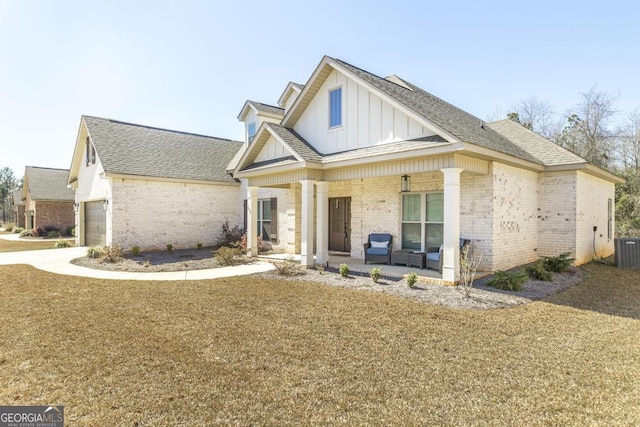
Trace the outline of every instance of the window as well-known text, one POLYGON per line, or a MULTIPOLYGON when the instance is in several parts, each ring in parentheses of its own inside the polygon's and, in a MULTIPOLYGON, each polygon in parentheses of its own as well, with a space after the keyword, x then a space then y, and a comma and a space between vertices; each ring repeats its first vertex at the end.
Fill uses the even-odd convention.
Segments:
POLYGON ((608 228, 607 233, 609 242, 612 238, 613 232, 613 201, 610 197, 608 200, 608 228))
POLYGON ((402 195, 402 248, 405 249, 419 251, 437 250, 443 242, 444 202, 444 198, 443 193, 412 193, 402 195))
POLYGON ((257 217, 258 227, 258 236, 261 236, 263 241, 271 241, 272 237, 272 212, 271 199, 264 200, 258 200, 258 213, 257 217))
POLYGON ((248 142, 251 142, 253 139, 255 135, 257 130, 256 127, 256 122, 251 122, 247 124, 247 130, 248 142))
POLYGON ((95 164, 96 162, 96 151, 94 146, 91 142, 90 136, 89 138, 87 135, 86 142, 85 150, 86 154, 86 165, 88 166, 91 164, 95 164))
POLYGON ((342 101, 341 88, 333 89, 329 94, 329 127, 336 127, 342 125, 342 101))

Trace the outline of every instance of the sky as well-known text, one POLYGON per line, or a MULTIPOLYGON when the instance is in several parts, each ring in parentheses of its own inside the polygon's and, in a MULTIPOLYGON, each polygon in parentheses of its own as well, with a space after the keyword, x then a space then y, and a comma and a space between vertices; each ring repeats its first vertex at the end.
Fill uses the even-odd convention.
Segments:
POLYGON ((618 97, 617 106, 622 115, 640 107, 640 24, 640 2, 624 1, 429 1, 396 0, 392 2, 349 0, 301 1, 91 0, 0 0, 0 167, 11 167, 19 179, 27 165, 69 169, 82 115, 91 115, 157 127, 238 140, 243 138, 243 126, 236 118, 247 98, 274 105, 289 81, 305 84, 324 55, 336 57, 382 77, 394 74, 485 120, 532 96, 550 103, 560 115, 580 101, 580 95, 594 87, 618 97))

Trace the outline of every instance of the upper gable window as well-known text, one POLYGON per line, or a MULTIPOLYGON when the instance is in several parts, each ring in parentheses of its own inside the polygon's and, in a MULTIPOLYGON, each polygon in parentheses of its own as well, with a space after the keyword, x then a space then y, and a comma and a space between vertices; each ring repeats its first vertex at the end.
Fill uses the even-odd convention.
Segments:
POLYGON ((91 138, 87 136, 86 141, 86 145, 85 149, 86 155, 86 165, 88 166, 91 164, 95 164, 96 162, 96 151, 94 146, 91 142, 91 138))
POLYGON ((341 88, 337 88, 330 91, 329 94, 329 128, 336 127, 342 125, 342 92, 341 88))
POLYGON ((257 130, 256 127, 256 122, 251 122, 247 124, 247 130, 248 140, 250 143, 253 139, 255 135, 257 130))

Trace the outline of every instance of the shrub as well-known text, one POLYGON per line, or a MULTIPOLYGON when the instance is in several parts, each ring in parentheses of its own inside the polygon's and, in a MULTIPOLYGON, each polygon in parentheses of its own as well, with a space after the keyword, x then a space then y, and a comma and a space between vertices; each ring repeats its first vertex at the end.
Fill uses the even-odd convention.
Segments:
POLYGON ((324 266, 321 264, 317 264, 316 266, 316 270, 317 270, 319 275, 323 275, 324 271, 324 266))
POLYGON ((491 286, 497 289, 511 291, 519 291, 522 289, 522 285, 525 283, 528 278, 527 274, 521 270, 516 272, 511 273, 502 271, 497 271, 494 275, 492 279, 486 285, 491 286))
POLYGON ((68 226, 66 230, 66 235, 69 236, 75 236, 75 227, 71 226, 68 226))
POLYGON ((14 230, 14 233, 20 234, 21 233, 24 231, 24 228, 20 227, 16 227, 14 230))
POLYGON ((34 234, 33 230, 24 230, 20 233, 20 237, 33 237, 34 235, 34 234))
POLYGON ((550 281, 552 280, 552 273, 548 271, 544 268, 544 261, 541 259, 534 263, 525 267, 525 270, 529 277, 535 280, 550 281))
POLYGON ((166 248, 168 252, 171 252, 173 249, 173 245, 169 243, 169 244, 166 245, 166 248))
POLYGON ((63 248, 70 247, 71 245, 71 243, 67 240, 64 239, 56 241, 55 246, 57 248, 63 248))
POLYGON ((202 242, 198 242, 197 245, 196 244, 198 250, 201 250, 203 246, 203 243, 202 242))
POLYGON ((566 270, 576 258, 570 258, 570 254, 571 253, 567 252, 555 257, 544 257, 543 263, 544 269, 550 272, 560 273, 566 270))
POLYGON ((36 237, 44 237, 48 235, 48 232, 44 226, 37 226, 33 231, 33 235, 36 237))
MULTIPOLYGON (((247 253, 247 234, 245 233, 241 235, 240 240, 231 244, 231 246, 239 248, 243 253, 247 253)), ((271 249, 271 245, 269 241, 268 244, 264 243, 261 236, 258 236, 257 239, 258 252, 265 252, 271 249)))
POLYGON ((460 258, 460 280, 458 286, 462 286, 463 294, 465 298, 470 299, 473 287, 473 284, 478 267, 482 261, 483 255, 482 253, 476 256, 473 252, 469 244, 463 247, 460 258))
POLYGON ((47 232, 47 237, 50 238, 57 238, 61 237, 61 233, 58 231, 52 230, 54 231, 51 231, 47 232))
POLYGON ((87 257, 94 259, 99 258, 101 257, 103 253, 103 249, 100 247, 89 247, 87 250, 87 257))
POLYGON ((373 267, 369 272, 369 274, 373 282, 376 283, 378 282, 382 275, 382 271, 380 267, 373 267))
POLYGON ((410 288, 414 288, 417 282, 418 278, 417 274, 414 272, 410 272, 412 273, 409 273, 405 276, 407 284, 410 288))
POLYGON ((287 257, 286 259, 280 262, 273 263, 276 269, 280 275, 289 276, 295 276, 305 274, 305 270, 303 266, 299 262, 295 261, 292 257, 287 257))
POLYGON ((140 247, 136 245, 131 248, 131 252, 134 257, 138 257, 140 254, 140 247))
POLYGON ((120 246, 116 245, 108 246, 103 248, 103 252, 101 258, 102 262, 114 263, 118 262, 122 259, 124 252, 120 246))
POLYGON ((4 225, 4 230, 7 232, 13 232, 14 228, 15 228, 15 224, 11 223, 4 225))
MULTIPOLYGON (((221 234, 217 242, 217 246, 224 246, 231 247, 236 243, 241 241, 244 233, 243 229, 236 225, 232 227, 229 223, 229 219, 225 219, 225 220, 222 224, 221 234)), ((244 250, 246 251, 246 240, 244 250)))
POLYGON ((346 263, 342 263, 339 267, 339 272, 342 277, 347 277, 350 271, 350 270, 347 264, 346 263))
POLYGON ((238 263, 237 257, 241 256, 242 254, 241 250, 236 247, 223 246, 218 249, 215 253, 215 258, 217 262, 221 265, 233 265, 238 263))

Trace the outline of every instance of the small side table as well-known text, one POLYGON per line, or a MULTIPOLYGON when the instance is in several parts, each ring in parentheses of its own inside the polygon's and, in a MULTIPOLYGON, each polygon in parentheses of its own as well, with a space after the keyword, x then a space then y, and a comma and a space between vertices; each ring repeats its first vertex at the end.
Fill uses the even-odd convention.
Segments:
POLYGON ((408 251, 400 250, 402 251, 395 251, 391 253, 391 265, 399 264, 406 265, 408 264, 408 257, 410 252, 408 251))
POLYGON ((411 267, 413 266, 418 267, 422 269, 426 268, 426 253, 424 252, 410 252, 408 253, 407 262, 407 267, 411 267))

